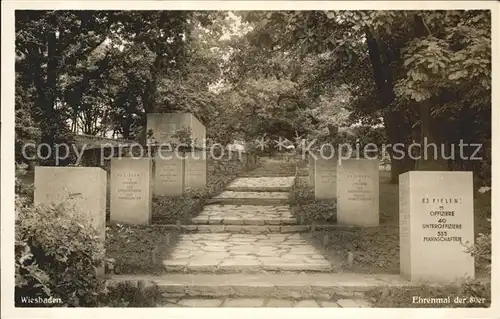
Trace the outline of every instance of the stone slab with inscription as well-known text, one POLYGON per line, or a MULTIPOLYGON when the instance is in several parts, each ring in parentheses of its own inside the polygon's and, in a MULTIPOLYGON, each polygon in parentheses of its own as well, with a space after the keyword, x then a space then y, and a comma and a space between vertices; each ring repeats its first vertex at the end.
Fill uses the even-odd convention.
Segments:
POLYGON ((110 220, 114 223, 145 225, 151 224, 152 186, 152 160, 149 158, 113 158, 111 161, 110 196, 110 220))
POLYGON ((473 178, 471 172, 419 171, 412 171, 399 175, 400 234, 400 270, 403 277, 413 282, 450 283, 457 279, 467 277, 474 277, 474 258, 465 252, 462 243, 474 243, 473 192, 473 178))
POLYGON ((348 159, 341 160, 337 169, 337 223, 342 225, 363 226, 377 226, 379 223, 379 179, 378 160, 364 159, 348 159))
POLYGON ((184 166, 185 162, 181 154, 177 154, 176 152, 157 152, 155 159, 155 168, 154 191, 154 195, 165 196, 182 196, 184 191, 184 166))
POLYGON ((172 137, 177 130, 186 129, 191 129, 191 138, 194 142, 194 146, 198 148, 205 148, 206 128, 192 113, 147 113, 147 131, 152 130, 154 139, 158 144, 167 143, 173 143, 172 137))
POLYGON ((48 167, 35 167, 34 186, 34 201, 35 205, 40 204, 48 205, 65 203, 75 209, 75 212, 87 215, 92 221, 94 227, 98 230, 102 240, 104 241, 105 237, 106 207, 106 171, 100 168, 94 167, 48 167))
MULTIPOLYGON (((107 175, 105 170, 95 167, 50 167, 35 167, 34 180, 34 204, 55 205, 61 204, 72 208, 71 212, 85 216, 90 219, 93 226, 98 232, 100 240, 104 245, 105 239, 106 215, 106 197, 107 175)), ((97 270, 98 275, 104 275, 104 266, 97 270)))
POLYGON ((185 189, 197 190, 206 188, 207 182, 207 165, 206 152, 203 150, 193 150, 185 153, 185 177, 184 181, 185 189))
POLYGON ((334 157, 330 159, 319 157, 314 161, 314 171, 313 169, 315 198, 318 200, 322 200, 335 199, 337 196, 337 191, 336 187, 337 181, 337 173, 338 159, 334 157))

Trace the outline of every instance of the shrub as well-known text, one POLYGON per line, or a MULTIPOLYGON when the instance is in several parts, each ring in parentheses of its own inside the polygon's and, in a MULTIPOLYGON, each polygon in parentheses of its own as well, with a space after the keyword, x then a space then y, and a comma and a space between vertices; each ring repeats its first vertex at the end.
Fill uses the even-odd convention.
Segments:
POLYGON ((27 170, 25 166, 17 165, 16 163, 15 189, 15 194, 22 196, 32 201, 34 196, 34 189, 33 184, 30 184, 22 180, 24 178, 21 178, 27 174, 27 170))
POLYGON ((100 240, 97 230, 93 228, 89 219, 73 211, 68 205, 48 206, 34 206, 30 204, 24 198, 17 196, 16 201, 16 209, 18 216, 16 223, 15 262, 15 275, 16 281, 15 294, 16 306, 51 306, 52 304, 36 303, 27 304, 21 300, 27 297, 41 299, 55 298, 61 301, 52 305, 63 306, 90 306, 96 303, 98 295, 103 292, 104 282, 97 277, 96 270, 103 265, 104 253, 104 247, 100 240))
POLYGON ((118 224, 107 227, 106 232, 106 256, 110 259, 114 259, 113 266, 113 272, 117 274, 124 274, 128 273, 139 274, 161 274, 164 270, 164 266, 162 262, 167 256, 176 243, 179 235, 178 231, 174 229, 166 229, 162 227, 156 227, 137 225, 120 225, 118 224))
POLYGON ((297 177, 292 189, 291 200, 292 205, 297 205, 300 209, 299 214, 302 214, 305 220, 312 221, 319 221, 336 222, 336 200, 315 200, 314 190, 308 184, 307 180, 304 178, 297 177))
POLYGON ((157 196, 153 197, 152 207, 153 221, 156 224, 174 224, 177 220, 181 220, 181 222, 188 222, 190 218, 195 217, 198 213, 202 211, 205 199, 215 196, 225 188, 236 176, 236 174, 210 173, 207 177, 207 186, 202 189, 192 189, 186 188, 184 195, 180 197, 157 196))
POLYGON ((474 245, 467 246, 466 251, 472 255, 475 259, 475 261, 478 267, 485 269, 489 271, 491 270, 491 261, 492 253, 491 249, 492 245, 491 238, 491 234, 487 234, 479 233, 479 234, 474 245))
POLYGON ((152 204, 152 216, 154 224, 175 224, 179 219, 182 222, 186 222, 188 217, 193 217, 203 209, 203 200, 198 198, 180 197, 154 196, 152 204))

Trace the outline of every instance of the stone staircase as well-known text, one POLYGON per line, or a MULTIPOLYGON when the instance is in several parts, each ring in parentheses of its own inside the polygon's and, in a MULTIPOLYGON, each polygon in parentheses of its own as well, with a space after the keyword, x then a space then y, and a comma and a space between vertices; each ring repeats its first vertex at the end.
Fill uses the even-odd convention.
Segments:
POLYGON ((163 261, 167 275, 139 277, 129 276, 115 276, 112 280, 144 280, 155 283, 165 299, 159 306, 192 307, 354 307, 369 307, 370 303, 363 297, 363 292, 374 287, 406 284, 397 276, 385 275, 365 275, 338 273, 337 267, 333 265, 313 246, 300 235, 301 229, 287 204, 294 177, 289 176, 293 173, 288 162, 268 161, 256 170, 232 182, 224 192, 212 199, 199 215, 191 219, 190 232, 183 233, 168 259, 163 261), (269 176, 273 170, 279 174, 269 176))

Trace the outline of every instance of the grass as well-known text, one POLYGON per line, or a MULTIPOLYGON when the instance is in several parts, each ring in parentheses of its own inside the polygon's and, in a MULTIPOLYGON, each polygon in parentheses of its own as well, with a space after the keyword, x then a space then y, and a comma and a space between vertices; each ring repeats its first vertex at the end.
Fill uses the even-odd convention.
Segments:
POLYGON ((115 267, 118 267, 120 274, 161 274, 164 270, 162 261, 167 258, 178 239, 179 235, 178 231, 161 227, 110 225, 107 229, 106 234, 106 257, 115 259, 115 267))
POLYGON ((339 272, 373 273, 374 274, 380 273, 399 274, 399 229, 392 227, 383 227, 363 228, 353 227, 310 233, 305 235, 313 245, 320 249, 327 259, 329 259, 339 272), (351 266, 347 263, 349 252, 353 252, 353 262, 351 266), (328 244, 324 245, 325 236, 328 244))

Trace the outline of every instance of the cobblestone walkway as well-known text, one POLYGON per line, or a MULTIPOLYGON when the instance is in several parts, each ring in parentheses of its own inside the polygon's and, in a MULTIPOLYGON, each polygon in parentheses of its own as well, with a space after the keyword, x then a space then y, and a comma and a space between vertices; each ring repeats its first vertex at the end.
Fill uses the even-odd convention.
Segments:
POLYGON ((272 206, 238 205, 207 205, 197 217, 191 219, 194 224, 214 224, 237 225, 281 225, 296 224, 297 220, 292 215, 288 206, 272 206))
POLYGON ((169 260, 163 261, 168 272, 176 271, 211 272, 258 272, 262 270, 269 271, 331 271, 331 265, 314 247, 301 238, 300 234, 240 234, 222 233, 214 234, 210 233, 202 234, 193 233, 182 235, 178 244, 169 260))
POLYGON ((294 179, 293 177, 252 177, 254 178, 246 177, 241 177, 232 182, 227 188, 227 190, 238 190, 247 189, 245 190, 253 189, 269 191, 285 191, 289 190, 292 186, 294 179))
POLYGON ((286 161, 267 158, 260 158, 261 165, 254 170, 246 173, 241 176, 250 177, 258 177, 256 178, 265 177, 275 177, 279 176, 284 177, 289 177, 295 174, 295 162, 286 162, 286 161))
POLYGON ((228 199, 258 199, 256 200, 263 199, 261 200, 272 199, 287 200, 289 195, 285 192, 262 192, 254 191, 246 192, 238 191, 240 192, 232 191, 225 191, 218 195, 213 198, 217 199, 221 198, 228 199))
POLYGON ((256 191, 252 189, 248 191, 224 191, 220 194, 208 200, 207 203, 212 203, 228 205, 265 205, 269 206, 282 205, 286 205, 289 200, 289 192, 279 192, 275 191, 271 192, 267 191, 256 191))
MULTIPOLYGON (((167 260, 163 261, 166 272, 172 276, 208 276, 224 286, 225 280, 223 276, 237 276, 244 282, 254 276, 288 274, 294 278, 299 274, 314 275, 331 275, 334 268, 326 258, 300 235, 297 223, 288 205, 290 191, 294 181, 295 168, 294 163, 272 160, 263 160, 261 167, 233 181, 225 191, 209 200, 201 213, 197 216, 191 219, 191 232, 181 234, 179 241, 167 260), (228 227, 239 227, 241 232, 234 232, 228 227)), ((212 289, 208 287, 194 296, 193 290, 186 287, 177 292, 169 292, 160 307, 366 307, 370 305, 361 296, 343 297, 313 293, 310 282, 298 284, 288 292, 264 295, 252 293, 274 289, 271 284, 258 282, 247 287, 243 284, 238 294, 234 295, 234 289, 238 290, 237 286, 228 287, 216 285, 212 289)), ((330 283, 328 287, 336 287, 336 283, 330 283)))
POLYGON ((324 300, 304 299, 306 300, 294 300, 271 298, 216 298, 210 299, 198 298, 187 298, 183 299, 175 298, 168 298, 159 307, 264 307, 287 308, 319 307, 326 308, 361 308, 370 307, 371 304, 361 298, 354 299, 324 300))

